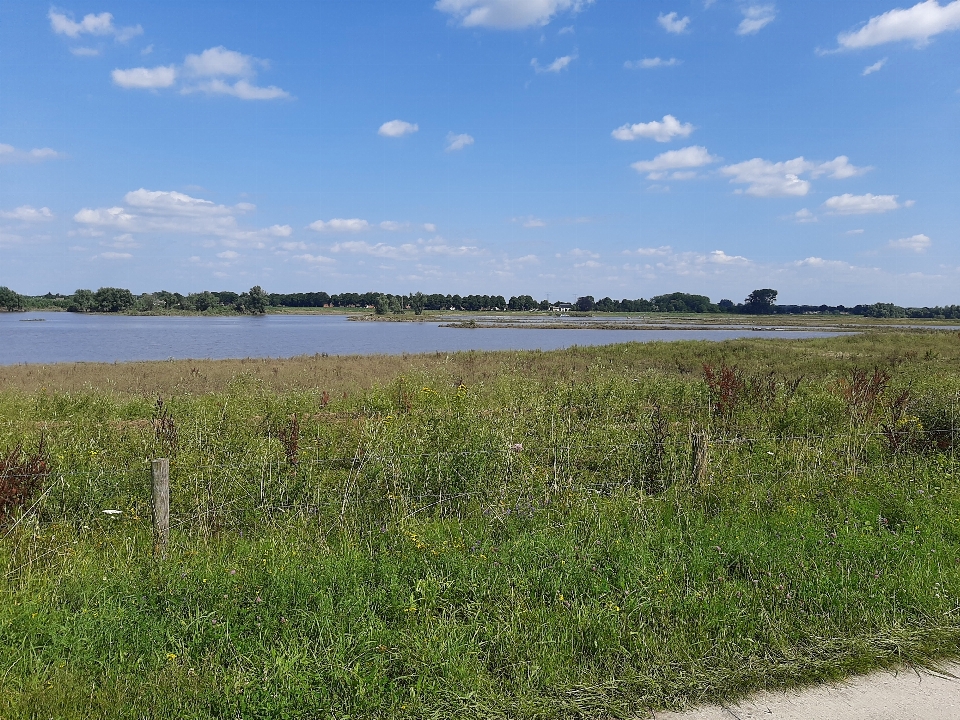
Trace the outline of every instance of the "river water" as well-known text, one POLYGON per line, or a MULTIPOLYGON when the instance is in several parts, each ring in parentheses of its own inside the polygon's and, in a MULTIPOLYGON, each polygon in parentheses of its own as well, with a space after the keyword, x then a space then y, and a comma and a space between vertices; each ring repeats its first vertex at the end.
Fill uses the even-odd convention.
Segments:
POLYGON ((834 336, 838 332, 765 330, 759 333, 749 328, 637 330, 498 328, 472 329, 445 328, 434 322, 356 322, 339 315, 287 315, 211 317, 85 315, 59 312, 34 312, 30 313, 0 313, 0 363, 108 362, 145 360, 264 357, 286 357, 324 353, 332 355, 421 353, 473 350, 549 350, 574 346, 600 345, 635 341, 720 340, 749 337, 809 338, 834 336))

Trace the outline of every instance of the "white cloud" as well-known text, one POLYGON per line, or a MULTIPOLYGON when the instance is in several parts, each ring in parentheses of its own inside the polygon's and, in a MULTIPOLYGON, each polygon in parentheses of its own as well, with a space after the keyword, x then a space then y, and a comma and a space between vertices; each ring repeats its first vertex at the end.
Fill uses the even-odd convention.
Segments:
POLYGON ((762 197, 791 196, 806 196, 811 188, 810 182, 800 176, 807 174, 813 179, 826 175, 836 179, 844 179, 865 173, 869 168, 858 167, 851 164, 846 156, 839 156, 831 161, 820 163, 809 161, 802 157, 782 162, 773 162, 759 158, 723 167, 719 172, 731 178, 730 183, 747 184, 746 194, 762 197))
POLYGON ((671 12, 668 14, 659 13, 658 18, 659 24, 668 32, 676 34, 680 34, 684 32, 690 23, 690 18, 687 16, 678 19, 678 12, 671 12))
POLYGON ((118 42, 125 42, 133 37, 142 34, 143 30, 140 25, 117 28, 113 23, 113 15, 108 12, 97 14, 88 14, 78 23, 63 13, 57 13, 52 7, 48 13, 52 31, 56 34, 62 34, 75 39, 84 34, 103 36, 113 36, 118 42))
POLYGON ((515 29, 548 24, 555 14, 568 11, 577 12, 595 0, 438 0, 433 8, 450 15, 464 27, 486 27, 500 29, 515 29))
POLYGON ((858 167, 851 164, 847 156, 841 155, 830 161, 818 164, 809 171, 813 178, 817 178, 825 174, 834 179, 845 179, 862 175, 871 170, 872 168, 868 166, 864 167, 858 167))
POLYGON ((130 253, 110 251, 106 251, 94 257, 110 260, 123 260, 130 259, 134 256, 130 253))
POLYGON ((798 177, 801 173, 809 171, 809 163, 801 157, 790 161, 774 163, 758 158, 721 168, 721 173, 731 177, 730 182, 748 184, 747 194, 761 197, 782 196, 805 196, 809 191, 811 183, 798 177))
POLYGON ((370 256, 389 259, 408 260, 432 256, 443 256, 452 257, 481 255, 480 249, 474 246, 452 246, 446 243, 442 238, 437 237, 430 240, 419 239, 414 243, 405 243, 397 246, 384 243, 371 244, 364 241, 348 241, 335 244, 330 247, 331 252, 370 256))
MULTIPOLYGON (((648 173, 647 178, 655 180, 663 179, 669 170, 686 170, 703 167, 717 161, 716 157, 710 155, 706 148, 701 146, 692 146, 681 149, 664 152, 652 160, 635 162, 630 166, 639 172, 648 173)), ((683 175, 675 179, 687 179, 683 175)))
POLYGON ((285 251, 296 251, 294 250, 306 251, 308 248, 307 244, 303 242, 282 242, 278 244, 280 248, 285 251))
POLYGON ((451 132, 447 136, 447 146, 445 149, 447 152, 458 151, 470 145, 474 144, 474 138, 468 134, 455 134, 451 132))
POLYGON ((254 85, 244 79, 239 80, 231 84, 215 77, 211 81, 202 82, 194 86, 184 88, 180 91, 185 94, 196 92, 204 92, 208 94, 218 94, 229 95, 244 100, 271 100, 291 97, 289 93, 278 87, 274 86, 263 87, 254 85))
POLYGON ((721 250, 715 250, 706 256, 706 261, 711 263, 729 265, 729 264, 740 265, 749 264, 751 261, 745 257, 736 255, 732 256, 727 254, 721 250))
POLYGON ((744 16, 736 31, 737 35, 748 35, 756 33, 774 20, 776 16, 776 10, 774 5, 769 4, 767 5, 753 5, 743 8, 742 11, 744 16))
POLYGON ((667 142, 676 137, 687 137, 694 131, 694 126, 689 123, 682 124, 673 115, 665 115, 662 121, 653 121, 646 123, 626 124, 612 131, 612 138, 623 141, 630 141, 642 138, 652 139, 658 142, 667 142))
POLYGON ((154 89, 171 87, 175 83, 178 71, 174 65, 149 68, 143 67, 127 69, 114 69, 111 74, 113 81, 118 86, 129 89, 154 89))
POLYGON ((585 250, 580 248, 574 248, 566 254, 572 257, 578 257, 576 258, 585 257, 594 259, 598 259, 602 256, 599 254, 589 250, 585 250))
POLYGON ((668 245, 657 247, 649 247, 639 248, 635 250, 626 250, 622 252, 627 255, 650 256, 667 256, 673 253, 672 247, 668 245))
POLYGON ((232 260, 237 258, 241 255, 236 252, 231 250, 227 250, 216 254, 217 257, 226 260, 232 260))
POLYGON ((560 28, 557 34, 560 35, 571 34, 575 33, 575 29, 573 25, 560 28))
POLYGON ((247 77, 254 73, 253 66, 256 61, 253 57, 235 51, 229 50, 222 46, 218 46, 203 51, 199 54, 188 54, 184 61, 184 70, 192 75, 204 77, 229 76, 247 77))
POLYGON ((127 233, 158 233, 166 235, 186 234, 217 237, 226 245, 248 244, 256 247, 263 247, 265 242, 271 238, 288 237, 292 232, 290 225, 278 225, 257 229, 246 229, 239 226, 237 216, 253 210, 253 205, 243 203, 230 207, 174 191, 150 191, 142 188, 127 193, 124 198, 125 205, 106 208, 83 208, 74 215, 73 220, 83 227, 78 233, 93 236, 102 235, 104 230, 112 229, 127 233))
POLYGON ((382 123, 377 133, 384 137, 398 138, 409 134, 416 133, 419 129, 418 124, 404 121, 398 119, 382 123))
POLYGON ((849 235, 860 235, 864 233, 866 231, 863 229, 851 229, 853 230, 849 230, 844 234, 849 235))
POLYGON ((98 56, 102 53, 99 49, 87 47, 76 47, 70 48, 70 52, 74 55, 80 57, 93 57, 98 56))
POLYGON ((367 220, 356 218, 346 219, 338 218, 334 218, 328 221, 317 220, 308 226, 311 229, 318 232, 348 232, 352 233, 365 231, 371 227, 367 220))
POLYGON ((140 55, 144 56, 148 55, 152 53, 154 49, 154 45, 152 43, 147 46, 141 50, 140 55))
POLYGON ((0 211, 0 218, 15 220, 22 222, 41 222, 53 219, 54 216, 48 207, 35 208, 29 205, 23 205, 11 211, 0 211))
POLYGON ((819 220, 807 207, 795 212, 793 216, 794 220, 798 223, 811 223, 816 222, 819 220))
POLYGON ((911 237, 890 241, 889 246, 896 249, 908 250, 919 253, 926 251, 931 246, 932 242, 930 238, 924 234, 918 234, 911 237))
POLYGON ((887 61, 887 58, 883 58, 877 62, 865 68, 862 73, 863 76, 867 76, 873 73, 878 71, 884 67, 887 61))
POLYGON ((675 58, 665 60, 658 57, 647 58, 637 61, 626 61, 623 66, 627 69, 649 69, 661 67, 670 67, 681 64, 681 61, 675 58))
POLYGON ((880 15, 873 17, 858 30, 838 35, 838 42, 841 49, 861 49, 891 42, 906 41, 914 41, 919 48, 928 44, 931 37, 944 32, 960 29, 960 0, 955 0, 945 5, 941 6, 937 0, 926 0, 906 9, 896 8, 880 15))
POLYGON ((556 58, 552 63, 544 67, 540 65, 538 60, 535 58, 531 60, 531 65, 537 73, 543 73, 547 72, 558 73, 569 66, 579 56, 575 53, 574 54, 556 58))
POLYGON ((335 259, 325 256, 306 253, 304 254, 294 256, 293 259, 313 265, 326 264, 331 264, 336 262, 335 259))
POLYGON ((179 78, 188 81, 179 89, 182 94, 201 92, 214 95, 228 95, 243 100, 269 100, 291 98, 290 93, 276 86, 261 87, 254 83, 257 67, 269 66, 266 61, 219 46, 205 50, 199 54, 187 54, 181 69, 174 65, 147 68, 115 69, 112 73, 114 83, 124 88, 153 89, 172 87, 179 78))
POLYGON ((0 164, 23 162, 40 162, 48 160, 59 159, 65 157, 63 153, 58 152, 50 148, 35 148, 28 151, 24 150, 20 150, 11 145, 0 143, 0 164))
POLYGON ((525 218, 520 218, 521 223, 524 228, 540 228, 546 226, 546 222, 539 218, 535 217, 531 215, 525 218))
POLYGON ((859 214, 882 213, 912 205, 913 201, 908 201, 902 204, 897 201, 897 195, 874 195, 869 193, 862 195, 847 194, 831 197, 822 204, 835 214, 842 215, 859 214))

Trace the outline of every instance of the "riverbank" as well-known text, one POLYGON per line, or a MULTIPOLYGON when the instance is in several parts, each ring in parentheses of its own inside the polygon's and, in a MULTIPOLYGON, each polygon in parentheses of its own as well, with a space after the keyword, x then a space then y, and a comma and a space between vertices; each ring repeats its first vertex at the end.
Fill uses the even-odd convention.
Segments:
MULTIPOLYGON (((553 351, 70 365, 0 367, 0 447, 34 454, 42 437, 46 469, 28 501, 7 517, 0 535, 0 667, 0 717, 154 718, 347 716, 393 718, 630 716, 847 676, 904 662, 920 664, 960 655, 960 468, 957 464, 960 346, 956 333, 882 331, 824 339, 630 344, 553 351), (171 458, 172 536, 166 556, 153 555, 147 459, 171 458)), ((27 475, 26 457, 7 454, 6 477, 27 475)))

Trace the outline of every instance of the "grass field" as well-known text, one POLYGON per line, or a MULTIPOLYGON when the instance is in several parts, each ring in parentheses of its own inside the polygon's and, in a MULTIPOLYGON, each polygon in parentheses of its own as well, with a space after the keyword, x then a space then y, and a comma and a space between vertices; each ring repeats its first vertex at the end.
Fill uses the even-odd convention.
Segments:
POLYGON ((8 505, 0 532, 0 718, 620 717, 831 678, 897 663, 927 664, 960 655, 960 338, 956 332, 875 332, 827 339, 633 344, 549 352, 0 367, 0 496, 8 505), (171 457, 172 537, 167 554, 153 552, 148 459, 171 457))

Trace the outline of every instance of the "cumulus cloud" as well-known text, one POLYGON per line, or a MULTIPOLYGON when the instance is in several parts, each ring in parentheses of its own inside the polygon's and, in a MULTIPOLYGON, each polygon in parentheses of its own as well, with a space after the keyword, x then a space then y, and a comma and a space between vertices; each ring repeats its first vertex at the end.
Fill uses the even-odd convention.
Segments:
POLYGON ((803 208, 792 215, 796 222, 801 224, 817 222, 818 218, 807 208, 803 208))
POLYGON ((802 157, 782 162, 773 162, 759 158, 723 167, 720 172, 729 177, 731 183, 744 184, 749 185, 744 192, 758 197, 797 196, 806 196, 812 184, 801 175, 817 178, 826 175, 835 179, 844 179, 865 173, 869 168, 853 166, 847 156, 839 156, 831 161, 820 163, 809 161, 802 157))
POLYGON ((960 29, 960 0, 956 0, 941 6, 937 0, 926 0, 906 9, 897 8, 872 18, 857 30, 838 35, 838 42, 841 49, 860 49, 898 41, 912 41, 920 48, 929 43, 931 37, 944 32, 960 29))
POLYGON ((524 218, 516 219, 521 222, 521 223, 524 228, 540 228, 545 227, 547 223, 541 219, 531 215, 524 218))
MULTIPOLYGON (((687 171, 714 163, 719 159, 714 156, 710 155, 706 148, 701 146, 692 146, 684 148, 665 152, 649 161, 637 161, 630 166, 640 173, 647 173, 648 179, 659 180, 667 176, 669 171, 687 171)), ((678 179, 689 179, 689 174, 673 172, 673 178, 678 179)))
POLYGON ((630 255, 636 255, 645 257, 652 256, 667 256, 673 253, 671 245, 663 245, 665 246, 653 247, 646 247, 638 248, 635 250, 627 250, 623 251, 623 254, 630 255))
POLYGON ((183 63, 185 71, 193 75, 206 77, 221 76, 248 76, 253 73, 255 59, 250 56, 219 46, 205 50, 199 54, 188 54, 183 63))
POLYGON ((36 208, 29 205, 24 205, 18 207, 11 211, 0 211, 0 218, 28 223, 37 222, 41 222, 51 220, 54 216, 50 209, 46 207, 36 208))
POLYGON ((378 134, 384 137, 398 138, 409 134, 416 133, 419 129, 418 124, 396 119, 382 124, 378 130, 378 134))
POLYGON ((737 35, 748 35, 757 33, 763 28, 774 20, 776 16, 776 10, 774 5, 770 4, 766 5, 752 5, 742 8, 743 16, 744 16, 736 31, 737 35))
POLYGON ((177 76, 177 70, 174 65, 150 68, 142 67, 126 69, 114 69, 111 74, 114 84, 120 87, 128 89, 155 89, 171 87, 175 83, 177 76))
POLYGON ((536 58, 531 60, 531 65, 537 73, 545 73, 547 72, 558 73, 569 66, 578 56, 575 52, 574 54, 556 58, 553 62, 546 66, 541 66, 536 58))
POLYGON ((901 204, 897 201, 898 195, 874 195, 869 193, 862 195, 846 194, 833 196, 822 204, 834 214, 844 215, 882 213, 913 205, 911 200, 901 204))
POLYGON ((623 66, 627 69, 649 69, 661 67, 670 67, 681 64, 681 61, 675 58, 663 59, 658 56, 653 58, 646 58, 636 61, 626 61, 623 66))
POLYGON ((179 79, 186 81, 179 87, 182 94, 201 92, 214 95, 228 95, 243 100, 272 100, 292 97, 287 91, 272 85, 266 87, 255 85, 256 69, 268 67, 268 62, 219 46, 194 54, 188 54, 181 67, 172 65, 147 68, 115 69, 112 73, 114 84, 129 89, 155 89, 172 87, 179 79))
POLYGON ((448 133, 446 140, 447 144, 445 150, 448 152, 458 151, 470 145, 474 144, 474 138, 468 134, 456 134, 452 133, 448 133))
POLYGON ((130 259, 134 256, 130 253, 111 251, 107 251, 93 257, 109 260, 123 260, 130 259))
POLYGON ((873 73, 878 71, 884 67, 887 61, 887 58, 883 58, 877 62, 865 68, 862 73, 863 76, 867 76, 873 73))
POLYGON ((335 244, 329 248, 331 252, 371 256, 381 258, 400 260, 409 260, 432 256, 445 256, 449 257, 481 255, 480 249, 474 246, 451 246, 441 238, 437 237, 430 240, 419 239, 414 243, 406 243, 399 245, 392 245, 385 243, 372 244, 365 241, 348 241, 335 244))
POLYGON ((913 236, 890 241, 889 246, 896 249, 907 250, 919 253, 925 252, 929 248, 932 243, 931 239, 924 234, 918 234, 913 236))
POLYGON ((119 28, 114 25, 112 13, 86 14, 79 23, 64 13, 58 12, 51 8, 48 15, 53 32, 75 39, 85 34, 99 36, 113 36, 118 42, 124 42, 144 32, 140 25, 119 28))
POLYGON ((126 193, 123 206, 95 208, 83 208, 74 215, 73 220, 82 227, 82 234, 98 235, 107 230, 141 234, 146 233, 178 234, 208 236, 218 238, 226 245, 249 244, 261 248, 268 239, 287 237, 293 232, 289 225, 274 225, 266 228, 250 229, 240 227, 236 217, 256 209, 250 203, 241 203, 230 207, 174 191, 151 191, 142 188, 126 193))
POLYGON ((338 218, 334 218, 328 221, 317 220, 309 225, 308 228, 318 232, 346 232, 353 233, 365 231, 371 227, 367 220, 356 218, 346 219, 338 218))
POLYGON ((694 131, 694 126, 689 123, 680 123, 673 115, 665 115, 662 121, 653 121, 645 123, 626 124, 612 131, 612 138, 623 141, 630 141, 642 138, 652 139, 658 142, 667 142, 676 137, 687 137, 694 131))
POLYGON ((681 34, 686 30, 690 23, 690 18, 686 16, 680 19, 677 12, 671 12, 667 14, 661 13, 658 16, 658 22, 668 33, 681 34))
POLYGON ((578 12, 588 5, 592 4, 595 0, 438 0, 433 7, 437 10, 448 14, 463 27, 485 27, 499 29, 516 29, 547 24, 556 15, 563 12, 578 12))
POLYGON ((23 162, 39 162, 63 158, 65 155, 48 147, 44 148, 36 148, 29 150, 20 150, 11 145, 0 143, 0 164, 23 162))

